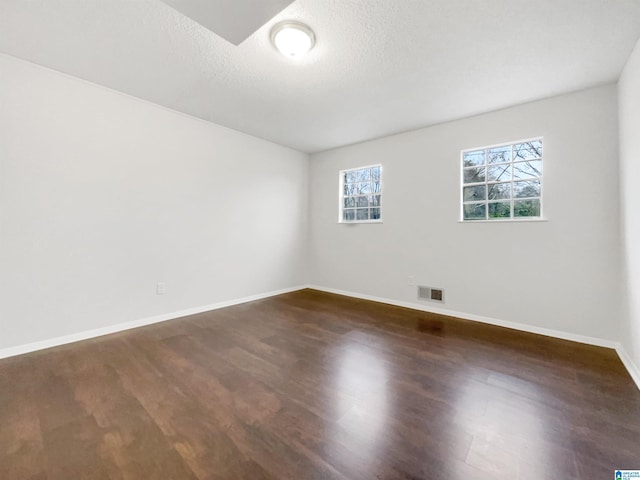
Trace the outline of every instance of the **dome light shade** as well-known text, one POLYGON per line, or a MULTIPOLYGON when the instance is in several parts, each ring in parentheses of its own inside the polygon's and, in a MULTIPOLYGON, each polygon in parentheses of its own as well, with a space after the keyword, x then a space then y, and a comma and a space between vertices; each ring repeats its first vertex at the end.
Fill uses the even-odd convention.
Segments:
POLYGON ((308 52, 315 45, 315 36, 312 30, 307 26, 301 23, 293 21, 286 21, 275 25, 271 31, 271 40, 275 47, 285 56, 291 58, 299 58, 308 52))

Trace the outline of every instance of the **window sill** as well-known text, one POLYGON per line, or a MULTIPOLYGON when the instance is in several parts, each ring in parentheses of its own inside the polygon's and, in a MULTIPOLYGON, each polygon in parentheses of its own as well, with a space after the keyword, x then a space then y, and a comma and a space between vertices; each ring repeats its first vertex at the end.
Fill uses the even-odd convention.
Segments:
POLYGON ((518 223, 541 222, 548 222, 548 218, 519 218, 517 219, 510 219, 478 220, 458 220, 457 224, 458 223, 466 224, 481 223, 518 223))
POLYGON ((352 225, 353 224, 381 224, 384 222, 381 220, 363 220, 359 221, 337 221, 338 224, 352 225))

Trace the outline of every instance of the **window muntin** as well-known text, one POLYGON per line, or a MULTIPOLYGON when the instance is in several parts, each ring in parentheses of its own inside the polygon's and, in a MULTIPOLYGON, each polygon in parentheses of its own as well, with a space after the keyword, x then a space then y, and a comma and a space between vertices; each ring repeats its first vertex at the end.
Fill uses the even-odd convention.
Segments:
POLYGON ((381 165, 375 165, 348 170, 340 171, 340 198, 339 221, 349 223, 356 222, 377 222, 381 221, 382 173, 382 169, 381 165))
POLYGON ((509 220, 527 218, 540 218, 542 211, 542 168, 543 142, 542 138, 528 140, 490 147, 465 150, 461 154, 462 168, 461 217, 463 221, 494 220, 509 220))

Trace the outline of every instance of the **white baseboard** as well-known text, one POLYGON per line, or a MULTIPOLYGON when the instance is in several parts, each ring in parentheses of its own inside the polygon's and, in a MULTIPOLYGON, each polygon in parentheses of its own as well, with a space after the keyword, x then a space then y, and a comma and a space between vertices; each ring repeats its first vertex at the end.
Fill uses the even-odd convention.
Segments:
POLYGON ((205 312, 266 298, 308 288, 316 290, 418 310, 455 317, 508 328, 597 346, 615 349, 620 359, 635 383, 640 390, 640 369, 635 364, 619 342, 591 337, 519 323, 500 320, 482 316, 449 310, 419 303, 408 302, 314 285, 303 285, 279 290, 182 310, 113 325, 8 348, 0 349, 0 359, 19 355, 62 345, 85 340, 186 316, 205 312))
POLYGON ((507 321, 461 312, 446 309, 420 303, 407 302, 337 289, 314 285, 308 285, 308 288, 321 291, 403 307, 416 310, 445 315, 478 322, 561 339, 602 347, 614 349, 636 385, 640 390, 640 370, 633 362, 620 343, 615 341, 582 335, 520 323, 507 321))
POLYGON ((386 298, 352 292, 319 286, 310 285, 309 288, 326 292, 362 299, 374 301, 417 310, 470 320, 497 326, 573 341, 598 346, 616 349, 619 346, 618 342, 592 337, 579 335, 552 329, 544 328, 521 323, 500 320, 494 318, 450 310, 426 304, 400 301, 386 298))
POLYGON ((175 319, 186 316, 205 312, 262 299, 307 288, 306 286, 298 286, 270 292, 263 293, 240 298, 168 313, 113 325, 39 341, 8 348, 0 349, 0 359, 19 355, 49 348, 80 341, 98 337, 131 329, 175 319))
POLYGON ((616 349, 617 354, 637 386, 640 390, 640 369, 633 361, 624 348, 620 343, 616 349))

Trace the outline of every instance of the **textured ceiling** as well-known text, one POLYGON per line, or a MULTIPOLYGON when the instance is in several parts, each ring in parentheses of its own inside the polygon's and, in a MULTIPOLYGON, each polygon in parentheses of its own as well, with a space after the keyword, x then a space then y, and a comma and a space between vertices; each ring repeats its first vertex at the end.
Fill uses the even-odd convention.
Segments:
POLYGON ((159 0, 0 0, 0 51, 208 120, 309 153, 446 121, 616 80, 640 33, 640 0, 296 0, 237 47, 159 0), (314 28, 318 42, 308 56, 295 62, 280 55, 269 42, 269 27, 284 19, 300 20, 314 28))

